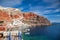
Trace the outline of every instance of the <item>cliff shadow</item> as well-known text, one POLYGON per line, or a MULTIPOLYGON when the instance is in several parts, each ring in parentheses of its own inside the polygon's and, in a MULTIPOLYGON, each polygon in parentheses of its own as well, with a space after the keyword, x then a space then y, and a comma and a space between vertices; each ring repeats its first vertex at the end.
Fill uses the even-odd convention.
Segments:
POLYGON ((41 35, 39 36, 44 35, 45 31, 45 29, 49 26, 36 26, 31 28, 30 29, 30 35, 32 36, 41 35))

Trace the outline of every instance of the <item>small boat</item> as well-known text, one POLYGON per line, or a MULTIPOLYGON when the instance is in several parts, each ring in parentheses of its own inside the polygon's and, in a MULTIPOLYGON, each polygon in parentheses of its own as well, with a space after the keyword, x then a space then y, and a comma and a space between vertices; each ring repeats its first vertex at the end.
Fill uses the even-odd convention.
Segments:
POLYGON ((25 35, 29 35, 31 33, 27 32, 26 31, 25 35))

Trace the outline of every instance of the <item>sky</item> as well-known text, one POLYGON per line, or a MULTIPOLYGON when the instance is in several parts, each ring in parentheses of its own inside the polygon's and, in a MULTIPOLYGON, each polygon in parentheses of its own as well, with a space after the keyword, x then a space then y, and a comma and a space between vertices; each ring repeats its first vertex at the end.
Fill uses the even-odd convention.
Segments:
POLYGON ((7 7, 11 7, 20 9, 22 12, 33 12, 37 14, 45 17, 52 22, 60 22, 60 0, 0 0, 0 6, 7 7))

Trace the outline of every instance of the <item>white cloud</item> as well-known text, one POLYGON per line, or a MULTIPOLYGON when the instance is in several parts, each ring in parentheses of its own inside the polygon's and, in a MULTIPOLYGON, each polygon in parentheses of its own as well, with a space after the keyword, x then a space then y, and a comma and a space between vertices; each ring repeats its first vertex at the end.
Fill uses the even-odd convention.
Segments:
POLYGON ((44 7, 38 6, 34 6, 36 7, 32 7, 28 10, 31 12, 37 13, 41 15, 46 14, 54 13, 59 12, 60 12, 60 8, 53 10, 52 9, 48 10, 47 6, 46 8, 44 7))
POLYGON ((60 9, 51 10, 53 9, 49 10, 46 10, 42 13, 46 14, 51 13, 60 12, 60 9))
POLYGON ((50 13, 54 10, 45 10, 43 13, 45 14, 50 13))
POLYGON ((55 15, 58 16, 60 17, 60 15, 55 15))
POLYGON ((32 4, 30 2, 29 7, 32 7, 32 4))
POLYGON ((57 9, 55 8, 54 10, 50 9, 49 11, 47 7, 39 6, 34 6, 36 7, 31 7, 29 11, 32 12, 36 13, 47 18, 52 22, 60 22, 60 19, 57 17, 60 17, 60 15, 42 15, 45 14, 49 14, 52 13, 50 14, 55 13, 60 11, 60 10, 58 7, 57 9), (52 16, 52 17, 51 18, 51 16, 52 16), (55 17, 56 17, 56 18, 55 19, 55 17))
POLYGON ((54 2, 56 3, 53 3, 49 6, 46 8, 57 8, 60 4, 59 2, 54 2))
POLYGON ((45 2, 57 2, 59 0, 42 0, 45 2))
POLYGON ((7 6, 12 7, 10 6, 18 5, 22 3, 22 0, 2 0, 1 6, 2 5, 3 6, 7 6))
POLYGON ((17 9, 24 10, 24 9, 25 8, 21 7, 17 9))
POLYGON ((56 9, 55 12, 60 12, 60 8, 58 9, 56 9))
POLYGON ((43 15, 52 22, 59 22, 60 24, 60 15, 43 15))
POLYGON ((34 6, 29 8, 29 12, 32 12, 40 14, 40 15, 44 13, 41 12, 45 9, 47 9, 42 6, 34 6))
POLYGON ((56 22, 60 23, 60 19, 56 20, 51 20, 51 22, 56 22))

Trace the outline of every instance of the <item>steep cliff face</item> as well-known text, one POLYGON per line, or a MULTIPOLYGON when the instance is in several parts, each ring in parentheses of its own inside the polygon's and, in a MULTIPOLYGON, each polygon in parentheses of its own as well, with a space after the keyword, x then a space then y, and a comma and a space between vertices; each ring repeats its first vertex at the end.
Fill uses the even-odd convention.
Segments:
POLYGON ((2 10, 0 10, 0 20, 6 20, 6 21, 10 20, 10 18, 8 14, 6 14, 8 13, 2 10))
POLYGON ((11 20, 8 14, 6 14, 8 13, 2 10, 0 10, 0 31, 5 31, 6 29, 6 23, 10 21, 11 21, 11 20))
POLYGON ((44 17, 31 12, 24 12, 24 13, 19 10, 20 9, 10 8, 5 8, 1 7, 3 8, 0 7, 0 25, 2 28, 3 29, 0 28, 2 30, 5 29, 3 30, 10 28, 20 27, 20 29, 25 27, 26 25, 26 27, 31 26, 29 27, 34 26, 43 26, 48 25, 46 26, 51 25, 50 21, 46 18, 44 18, 44 17), (24 26, 23 27, 23 25, 24 25, 24 26), (3 26, 4 26, 5 27, 3 27, 3 26))
POLYGON ((24 20, 22 21, 26 23, 27 23, 32 26, 39 26, 50 25, 50 21, 46 18, 45 18, 42 16, 35 14, 31 12, 25 12, 27 13, 23 13, 24 20))
MULTIPOLYGON (((15 9, 15 8, 5 8, 5 7, 0 7, 0 31, 12 30, 12 28, 15 30, 14 28, 19 28, 22 29, 22 26, 23 28, 26 28, 24 27, 25 25, 28 25, 23 23, 22 21, 23 21, 23 15, 22 12, 21 13, 19 9, 15 9), (24 26, 23 25, 24 25, 24 26)), ((17 29, 18 30, 18 29, 17 29)))

